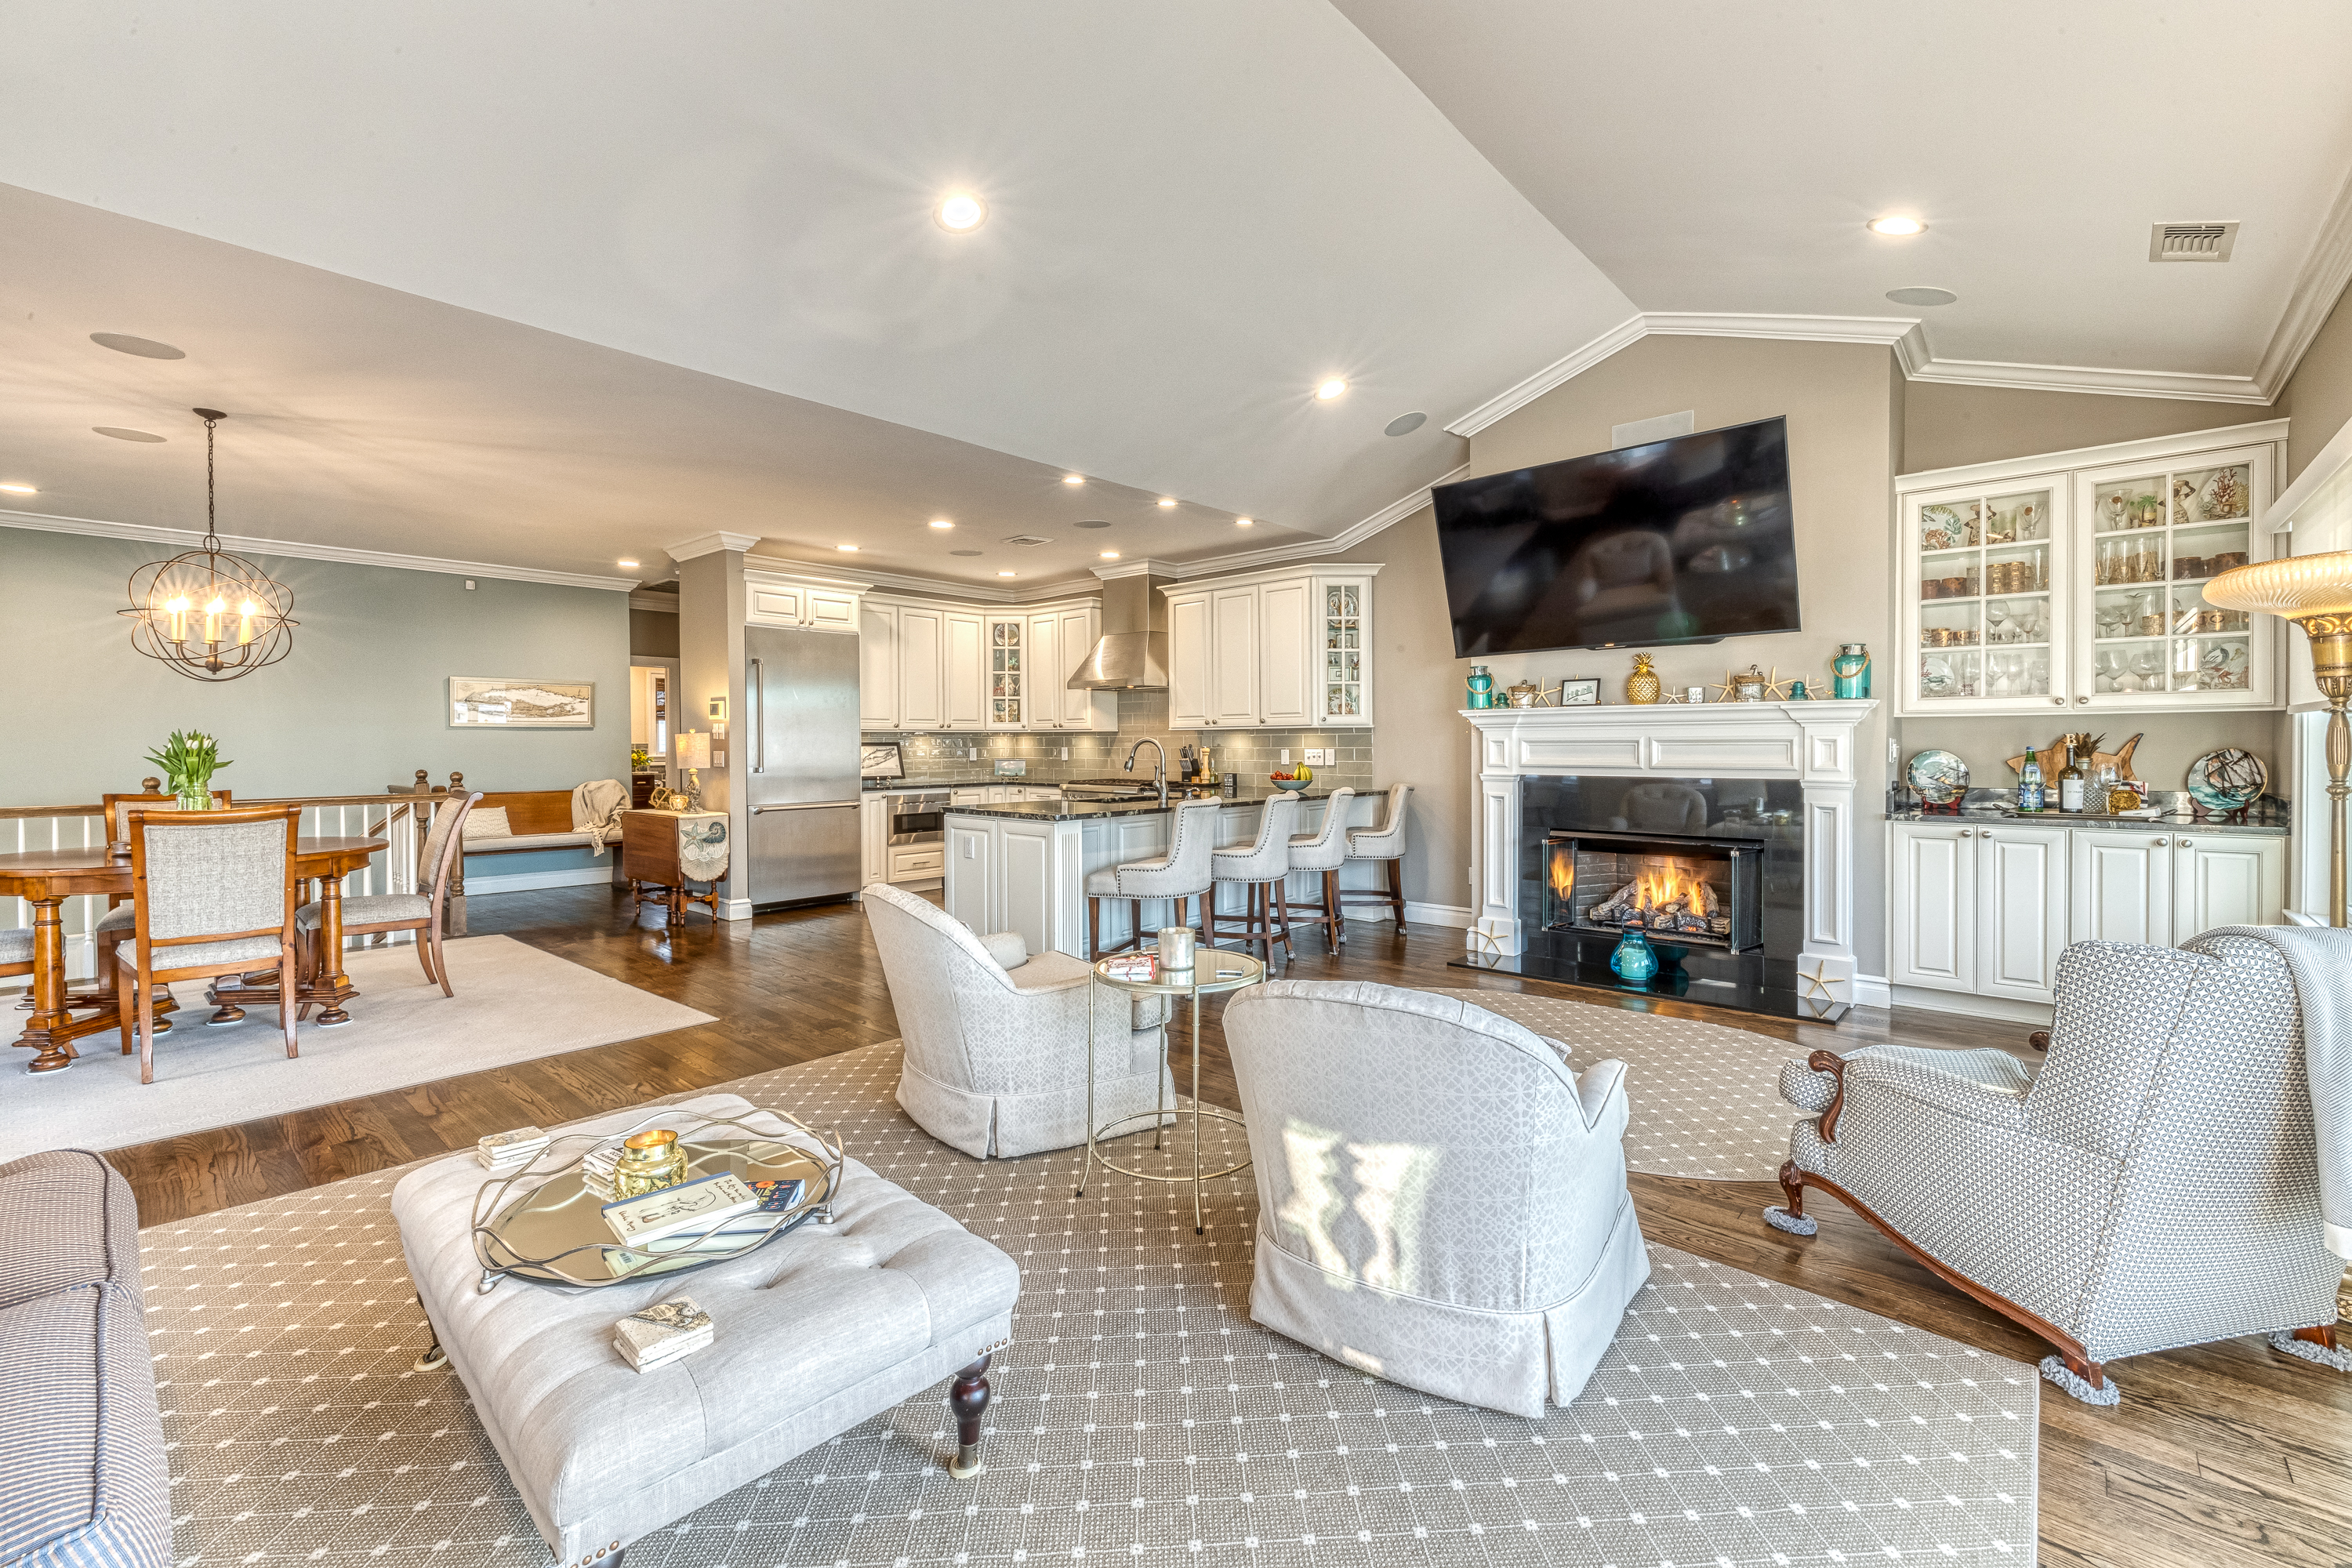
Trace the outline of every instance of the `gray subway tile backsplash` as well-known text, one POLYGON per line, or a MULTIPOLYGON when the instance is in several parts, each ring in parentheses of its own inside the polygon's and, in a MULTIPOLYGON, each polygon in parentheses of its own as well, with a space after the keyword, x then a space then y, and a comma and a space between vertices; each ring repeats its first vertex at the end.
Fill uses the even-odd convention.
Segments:
MULTIPOLYGON (((866 741, 898 740, 909 783, 958 782, 990 776, 997 758, 1024 759, 1024 781, 1044 784, 1118 774, 1131 746, 1148 735, 1166 748, 1171 777, 1176 772, 1179 746, 1207 744, 1217 771, 1261 777, 1276 768, 1285 749, 1295 765, 1307 748, 1327 749, 1335 760, 1314 770, 1319 784, 1369 791, 1373 782, 1373 732, 1368 730, 1178 731, 1168 725, 1168 694, 1163 690, 1131 690, 1119 692, 1119 732, 866 732, 866 741)), ((1149 751, 1136 760, 1139 774, 1150 767, 1149 751)))

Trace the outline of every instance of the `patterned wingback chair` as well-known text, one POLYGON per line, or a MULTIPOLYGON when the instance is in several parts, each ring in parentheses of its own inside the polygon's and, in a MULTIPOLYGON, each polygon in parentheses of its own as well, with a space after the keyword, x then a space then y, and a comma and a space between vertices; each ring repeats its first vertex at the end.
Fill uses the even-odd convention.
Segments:
POLYGON ((1056 951, 1033 954, 1008 971, 977 935, 932 904, 878 882, 863 889, 863 903, 887 981, 905 1048, 898 1100, 910 1117, 937 1139, 977 1158, 1003 1157, 1068 1147, 1087 1142, 1089 1008, 1094 1034, 1094 1114, 1097 1126, 1128 1115, 1145 1119, 1159 1106, 1175 1107, 1163 1051, 1166 997, 1137 996, 1095 983, 1089 963, 1056 951))
POLYGON ((2038 1072, 2004 1052, 1874 1046, 1840 1058, 1825 1050, 1783 1068, 1782 1095, 1819 1119, 1798 1123, 1782 1178, 1788 1206, 1766 1212, 1773 1225, 1804 1236, 1816 1227, 1801 1212, 1804 1189, 1822 1188, 1846 1202, 1949 1282, 2019 1321, 2059 1348, 2042 1372, 2077 1398, 2111 1405, 2119 1397, 2101 1369, 2110 1359, 2256 1332, 2327 1360, 2344 1263, 2324 1248, 2315 1146, 2295 985, 2274 947, 2256 939, 2216 931, 2177 949, 2098 942, 2074 943, 2061 957, 2048 1058, 2038 1072))
POLYGON ((1368 983, 1276 981, 1237 994, 1223 1020, 1245 1117, 1260 1204, 1250 1310, 1255 1320, 1334 1359, 1416 1390, 1534 1418, 1573 1399, 1615 1335, 1625 1307, 1648 1277, 1649 1261, 1627 1187, 1622 1138, 1628 1116, 1623 1064, 1606 1060, 1578 1076, 1559 1047, 1517 1024, 1462 1000, 1368 983))

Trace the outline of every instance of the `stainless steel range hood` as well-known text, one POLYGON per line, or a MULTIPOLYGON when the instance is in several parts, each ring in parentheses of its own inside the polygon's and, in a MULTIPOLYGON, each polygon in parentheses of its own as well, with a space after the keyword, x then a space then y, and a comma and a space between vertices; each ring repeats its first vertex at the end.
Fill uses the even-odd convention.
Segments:
POLYGON ((1103 595, 1104 634, 1065 684, 1068 689, 1166 689, 1169 683, 1165 598, 1160 590, 1172 580, 1140 574, 1105 581, 1103 595))

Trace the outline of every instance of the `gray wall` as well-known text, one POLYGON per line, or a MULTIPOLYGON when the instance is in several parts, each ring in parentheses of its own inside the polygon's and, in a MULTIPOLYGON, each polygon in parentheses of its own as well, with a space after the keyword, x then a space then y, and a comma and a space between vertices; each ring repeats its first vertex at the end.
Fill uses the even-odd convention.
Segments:
MULTIPOLYGON (((6 587, 13 658, 0 689, 7 742, 0 751, 0 803, 19 805, 94 803, 102 793, 130 791, 156 771, 143 757, 175 728, 215 733, 233 763, 215 782, 246 797, 376 792, 426 767, 438 781, 458 769, 472 786, 496 790, 569 788, 590 777, 628 777, 628 630, 625 594, 478 577, 472 592, 456 575, 289 558, 264 558, 263 567, 293 589, 298 628, 285 662, 216 685, 187 679, 131 649, 125 581, 166 545, 0 527, 0 584, 6 587), (447 728, 445 683, 451 674, 595 680, 597 723, 592 731, 509 731, 447 728)), ((476 866, 486 874, 530 869, 517 855, 476 866)))
POLYGON ((2278 399, 2278 410, 2293 416, 2288 447, 2288 479, 2290 482, 2352 417, 2352 289, 2339 300, 2278 399))
POLYGON ((1904 399, 1902 472, 1908 473, 2249 423, 2275 417, 2284 408, 2239 404, 2026 390, 1917 381, 1908 384, 1904 399))

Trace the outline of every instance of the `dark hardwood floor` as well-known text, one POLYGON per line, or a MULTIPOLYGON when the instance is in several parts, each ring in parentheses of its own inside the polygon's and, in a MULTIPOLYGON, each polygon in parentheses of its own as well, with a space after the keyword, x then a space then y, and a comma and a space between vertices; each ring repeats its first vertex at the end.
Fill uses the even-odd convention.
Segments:
MULTIPOLYGON (((481 1133, 561 1121, 896 1037, 890 997, 861 914, 852 906, 780 914, 718 927, 697 916, 676 935, 637 923, 618 897, 593 888, 475 898, 466 914, 470 934, 502 933, 717 1016, 708 1025, 112 1152, 110 1157, 134 1186, 143 1225, 164 1223, 470 1146, 481 1133)), ((2041 1562, 2051 1564, 2164 1565, 2352 1564, 2352 1378, 2279 1355, 2248 1338, 2121 1363, 2122 1405, 2095 1410, 2045 1386, 2042 1402, 2041 1562)), ((1758 1212, 1780 1194, 1770 1184, 1721 1184, 1635 1174, 1633 1194, 1649 1238, 2030 1363, 2046 1348, 2011 1323, 1943 1285, 1832 1199, 1815 1198, 1821 1234, 1801 1240, 1766 1227, 1758 1212)), ((1777 1036, 1798 1052, 1885 1040, 2022 1049, 2020 1031, 1923 1012, 1864 1010, 1835 1029, 1446 968, 1463 941, 1454 930, 1415 925, 1406 935, 1358 921, 1339 958, 1303 938, 1291 977, 1369 979, 1426 988, 1534 989, 1605 1005, 1657 1009, 1777 1036)), ((1217 1003, 1202 1027, 1204 1099, 1237 1106, 1217 1003)))

